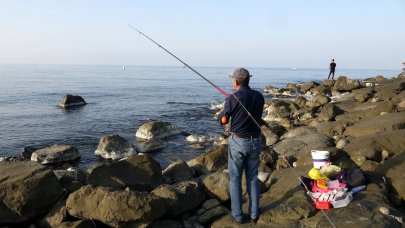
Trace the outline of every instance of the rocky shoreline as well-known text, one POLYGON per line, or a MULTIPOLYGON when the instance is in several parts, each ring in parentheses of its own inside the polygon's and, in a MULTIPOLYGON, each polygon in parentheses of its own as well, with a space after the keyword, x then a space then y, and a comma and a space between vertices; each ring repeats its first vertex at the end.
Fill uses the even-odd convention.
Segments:
MULTIPOLYGON (((215 139, 204 136, 190 136, 186 139, 192 143, 214 143, 214 148, 189 161, 177 160, 163 170, 158 163, 146 153, 163 146, 162 138, 180 133, 175 127, 163 122, 150 121, 141 126, 136 134, 142 143, 135 147, 118 135, 105 136, 100 141, 96 154, 112 161, 87 170, 71 168, 66 170, 56 169, 51 164, 80 159, 80 154, 77 149, 66 145, 56 145, 46 148, 26 148, 22 157, 0 158, 0 227, 174 227, 196 228, 203 227, 331 227, 329 223, 320 211, 316 210, 313 204, 286 162, 293 166, 296 174, 306 176, 312 167, 311 149, 328 150, 333 164, 343 169, 360 168, 367 174, 367 189, 356 194, 352 202, 346 207, 324 211, 337 227, 404 227, 405 208, 405 80, 402 74, 395 78, 389 79, 379 76, 361 81, 341 76, 336 80, 326 80, 320 83, 312 81, 302 84, 288 84, 284 88, 266 87, 264 91, 274 98, 266 101, 262 128, 266 133, 259 171, 261 194, 260 205, 262 212, 257 224, 237 224, 230 217, 229 177, 227 171, 227 136, 215 139)), ((249 207, 245 202, 244 211, 249 207)))

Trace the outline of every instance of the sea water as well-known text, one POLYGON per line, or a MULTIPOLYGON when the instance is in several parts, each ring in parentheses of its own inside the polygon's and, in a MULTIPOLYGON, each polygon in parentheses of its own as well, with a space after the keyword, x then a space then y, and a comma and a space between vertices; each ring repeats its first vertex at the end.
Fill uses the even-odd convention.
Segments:
MULTIPOLYGON (((171 122, 184 133, 171 139, 166 148, 151 154, 159 161, 163 167, 178 159, 188 160, 197 156, 206 150, 191 147, 185 139, 188 134, 200 134, 218 137, 223 131, 222 126, 212 118, 215 111, 209 108, 224 100, 224 96, 186 67, 141 66, 66 65, 0 65, 0 156, 7 156, 19 154, 25 146, 45 147, 54 144, 67 144, 77 147, 83 156, 75 165, 82 167, 89 167, 105 161, 94 154, 101 136, 117 133, 136 145, 135 133, 139 126, 148 119, 152 119, 171 122), (71 109, 63 109, 57 106, 63 96, 68 93, 82 96, 89 105, 71 109)), ((281 87, 288 83, 305 82, 311 80, 320 81, 328 77, 328 69, 294 69, 248 68, 253 76, 250 83, 252 88, 262 91, 266 85, 281 87)), ((232 85, 228 75, 234 68, 198 67, 196 69, 215 84, 228 92, 232 85)), ((378 75, 389 77, 397 76, 400 71, 390 70, 337 70, 336 75, 346 75, 351 78, 362 79, 378 75)))

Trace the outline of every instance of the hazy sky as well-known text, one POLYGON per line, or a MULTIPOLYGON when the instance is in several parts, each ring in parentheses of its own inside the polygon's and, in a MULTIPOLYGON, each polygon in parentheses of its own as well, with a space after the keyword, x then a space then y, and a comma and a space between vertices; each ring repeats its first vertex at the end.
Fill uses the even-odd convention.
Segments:
POLYGON ((327 67, 331 58, 335 58, 339 68, 375 69, 401 69, 405 58, 405 0, 283 0, 233 0, 159 0, 138 1, 68 0, 63 1, 49 0, 26 1, 22 0, 0 0, 0 63, 87 64, 150 65, 180 65, 178 62, 141 36, 119 22, 125 21, 147 34, 191 65, 199 66, 294 67, 316 68, 327 67))

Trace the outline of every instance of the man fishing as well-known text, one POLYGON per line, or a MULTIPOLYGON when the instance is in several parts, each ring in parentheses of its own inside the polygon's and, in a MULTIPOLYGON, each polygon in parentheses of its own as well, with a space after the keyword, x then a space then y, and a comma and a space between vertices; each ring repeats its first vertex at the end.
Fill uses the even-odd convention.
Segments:
POLYGON ((252 221, 256 222, 260 215, 259 204, 260 193, 259 188, 259 183, 257 178, 258 172, 258 168, 260 161, 259 156, 262 149, 261 136, 261 129, 257 123, 261 121, 263 110, 264 98, 260 92, 253 90, 249 87, 250 75, 249 71, 243 68, 237 68, 231 75, 233 87, 238 91, 226 98, 223 114, 221 112, 220 119, 222 124, 227 124, 231 117, 231 125, 230 129, 231 133, 228 149, 228 167, 230 179, 230 185, 231 207, 233 219, 240 223, 244 223, 246 219, 243 214, 242 209, 242 189, 241 182, 243 171, 245 171, 247 187, 247 191, 249 196, 249 214, 252 221))

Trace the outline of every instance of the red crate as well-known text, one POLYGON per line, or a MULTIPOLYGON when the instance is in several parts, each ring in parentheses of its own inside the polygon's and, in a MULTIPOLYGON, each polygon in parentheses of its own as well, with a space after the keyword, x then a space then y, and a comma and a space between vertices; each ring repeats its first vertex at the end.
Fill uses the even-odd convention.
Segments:
POLYGON ((315 199, 315 205, 316 209, 320 209, 327 210, 331 208, 331 203, 328 201, 318 201, 318 199, 315 199))

